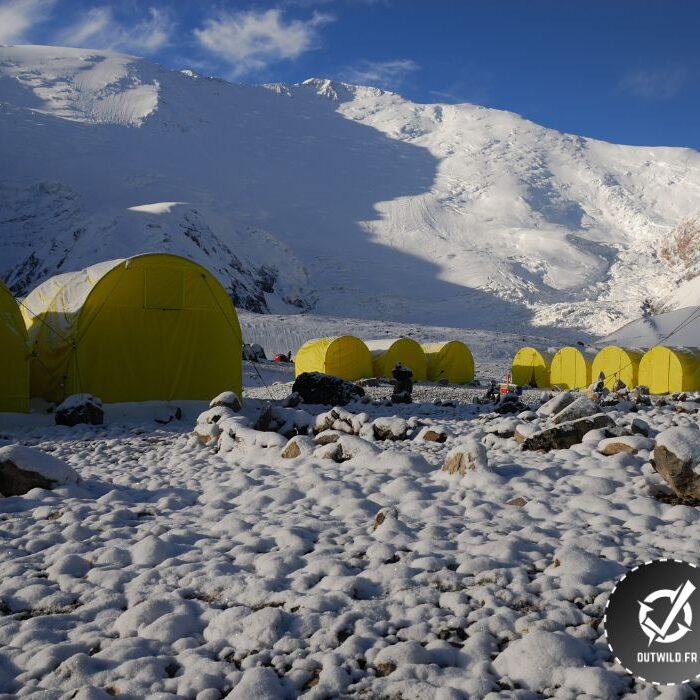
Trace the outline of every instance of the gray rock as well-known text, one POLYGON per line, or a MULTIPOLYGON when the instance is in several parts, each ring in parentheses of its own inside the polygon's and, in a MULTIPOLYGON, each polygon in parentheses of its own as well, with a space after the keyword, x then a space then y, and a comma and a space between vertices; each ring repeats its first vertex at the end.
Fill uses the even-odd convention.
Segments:
POLYGON ((580 396, 561 410, 553 415, 552 422, 555 424, 559 424, 572 421, 581 418, 594 415, 600 412, 600 408, 596 403, 586 396, 580 396))
POLYGON ((67 397, 57 408, 55 414, 55 421, 56 425, 62 425, 70 427, 81 424, 100 425, 104 423, 104 413, 101 399, 88 394, 77 394, 67 397))
POLYGON ((581 442, 585 434, 591 430, 605 428, 614 424, 613 420, 608 415, 600 413, 550 427, 528 436, 523 443, 523 450, 540 450, 549 451, 555 449, 566 449, 581 442))
POLYGON ((364 389, 339 377, 313 372, 306 372, 298 376, 293 384, 292 391, 300 395, 304 403, 342 406, 365 395, 364 389))

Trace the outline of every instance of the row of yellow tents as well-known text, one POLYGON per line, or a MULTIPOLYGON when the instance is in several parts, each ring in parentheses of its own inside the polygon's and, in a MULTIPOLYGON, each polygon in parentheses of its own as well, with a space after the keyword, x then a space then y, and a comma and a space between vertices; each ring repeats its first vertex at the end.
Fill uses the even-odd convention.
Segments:
MULTIPOLYGON (((58 403, 71 394, 92 393, 107 403, 144 400, 207 399, 227 388, 241 393, 242 376, 241 357, 242 337, 237 315, 229 294, 209 271, 184 257, 158 253, 110 261, 47 279, 19 303, 0 281, 0 411, 28 411, 30 396, 58 403)), ((540 387, 585 388, 602 373, 611 389, 618 377, 630 388, 642 383, 654 394, 700 390, 700 350, 659 346, 646 351, 610 346, 596 352, 568 346, 555 352, 528 347, 519 350, 512 363, 513 383, 540 387)), ((388 377, 398 361, 411 369, 415 379, 465 384, 474 379, 474 359, 468 347, 458 340, 422 345, 410 338, 365 341, 349 335, 309 341, 298 350, 295 360, 297 374, 315 370, 352 380, 378 376, 388 377)))
POLYGON ((474 380, 474 360, 470 349, 461 341, 423 344, 409 338, 364 341, 354 336, 346 335, 310 340, 300 347, 295 356, 295 372, 297 376, 305 372, 318 372, 335 375, 351 381, 372 377, 389 377, 397 362, 411 369, 415 380, 437 381, 443 379, 456 384, 466 384, 474 380))
POLYGON ((515 355, 512 365, 512 379, 515 384, 542 387, 557 386, 564 389, 586 388, 602 374, 606 388, 612 389, 619 378, 629 389, 640 385, 647 386, 652 394, 665 394, 677 392, 700 390, 700 348, 677 348, 659 345, 646 350, 609 346, 596 350, 572 347, 565 347, 553 352, 532 347, 521 348, 515 355))
POLYGON ((58 403, 71 394, 88 393, 101 397, 107 403, 133 401, 187 399, 208 399, 226 389, 242 392, 241 329, 229 294, 209 271, 188 259, 168 254, 147 254, 125 259, 103 262, 80 271, 51 277, 31 292, 20 304, 0 282, 0 411, 28 412, 30 396, 58 403))

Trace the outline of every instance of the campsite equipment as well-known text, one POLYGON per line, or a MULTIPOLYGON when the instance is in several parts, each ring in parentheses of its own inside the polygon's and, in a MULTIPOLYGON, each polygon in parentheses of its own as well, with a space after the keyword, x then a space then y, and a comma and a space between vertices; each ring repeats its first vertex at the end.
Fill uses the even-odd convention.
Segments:
POLYGON ((391 373, 398 362, 409 368, 413 371, 413 379, 418 381, 425 380, 427 375, 426 360, 425 354, 419 343, 412 339, 406 337, 397 339, 386 339, 365 341, 366 345, 372 354, 372 371, 374 376, 391 377, 391 373))
POLYGON ((273 356, 272 361, 278 363, 291 363, 291 352, 287 353, 289 354, 279 353, 273 356))
POLYGON ((444 379, 453 384, 467 384, 474 380, 474 360, 469 347, 460 341, 446 341, 448 342, 422 344, 422 348, 425 354, 427 369, 427 378, 431 381, 437 381, 444 379))
POLYGON ((628 389, 634 389, 639 382, 638 377, 639 365, 643 355, 643 350, 624 348, 616 346, 608 346, 600 350, 596 355, 592 364, 592 378, 598 378, 601 373, 604 375, 603 386, 609 390, 613 391, 617 380, 622 381, 628 389))
POLYGON ((349 335, 310 340, 300 347, 295 357, 295 377, 307 372, 317 372, 334 375, 350 381, 372 376, 372 357, 366 345, 358 338, 349 335))
POLYGON ((518 350, 513 359, 512 364, 512 379, 514 383, 520 386, 529 386, 537 388, 545 388, 550 386, 550 369, 553 353, 548 351, 528 346, 518 350))
POLYGON ((639 364, 639 374, 638 383, 649 388, 650 394, 664 394, 685 391, 693 391, 700 390, 700 348, 681 348, 662 346, 651 347, 643 356, 639 364))
POLYGON ((585 389, 591 384, 591 367, 594 354, 591 350, 572 347, 564 347, 557 351, 553 357, 550 366, 550 386, 557 386, 563 389, 585 389))
POLYGON ((218 280, 203 267, 185 258, 169 254, 154 253, 100 263, 82 270, 52 277, 33 290, 24 301, 22 310, 33 352, 31 367, 31 395, 57 402, 72 394, 91 393, 107 403, 130 401, 192 399, 208 399, 227 389, 241 394, 242 346, 241 331, 232 301, 218 280))
POLYGON ((0 280, 0 412, 29 412, 29 353, 26 328, 17 302, 7 287, 0 280))

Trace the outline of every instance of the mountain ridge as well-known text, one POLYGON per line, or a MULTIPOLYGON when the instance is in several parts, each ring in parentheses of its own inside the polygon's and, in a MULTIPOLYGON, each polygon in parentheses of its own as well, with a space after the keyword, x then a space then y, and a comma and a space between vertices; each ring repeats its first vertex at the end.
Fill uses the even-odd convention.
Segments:
POLYGON ((542 127, 514 113, 472 105, 417 104, 384 90, 313 77, 298 84, 236 85, 188 71, 171 71, 141 59, 111 52, 36 46, 0 48, 0 150, 7 167, 0 177, 0 274, 19 295, 49 275, 108 259, 159 249, 186 255, 211 268, 241 307, 260 312, 295 313, 302 311, 467 327, 568 326, 601 336, 634 317, 648 296, 660 304, 678 289, 672 268, 656 254, 659 243, 678 222, 700 210, 700 153, 688 148, 619 146, 542 127))

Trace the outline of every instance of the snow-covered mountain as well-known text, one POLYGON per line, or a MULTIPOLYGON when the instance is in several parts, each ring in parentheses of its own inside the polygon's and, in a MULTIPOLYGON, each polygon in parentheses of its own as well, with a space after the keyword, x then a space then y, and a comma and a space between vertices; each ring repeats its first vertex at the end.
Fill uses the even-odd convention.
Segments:
POLYGON ((47 276, 101 260, 159 249, 190 256, 214 270, 241 307, 283 313, 311 310, 321 314, 483 328, 566 325, 602 335, 639 314, 642 298, 669 299, 676 288, 675 274, 657 251, 668 231, 700 209, 700 153, 690 149, 619 146, 549 130, 511 113, 469 105, 418 105, 385 91, 313 79, 297 85, 247 86, 165 69, 144 60, 109 52, 37 46, 0 47, 0 275, 21 295, 47 276))

